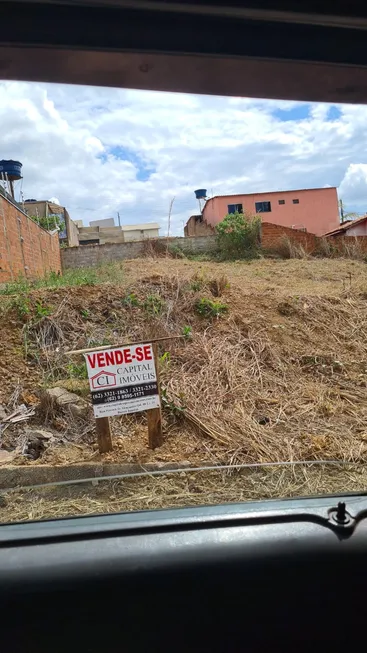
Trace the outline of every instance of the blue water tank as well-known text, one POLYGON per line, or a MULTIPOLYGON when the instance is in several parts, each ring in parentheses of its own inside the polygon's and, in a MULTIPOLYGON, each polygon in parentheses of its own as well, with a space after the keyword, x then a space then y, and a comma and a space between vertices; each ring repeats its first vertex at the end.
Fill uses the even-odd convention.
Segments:
POLYGON ((206 189, 198 189, 194 191, 195 193, 196 199, 205 199, 206 197, 206 189))
POLYGON ((18 161, 12 160, 0 160, 0 179, 2 175, 7 176, 9 180, 14 181, 22 178, 22 163, 18 161))

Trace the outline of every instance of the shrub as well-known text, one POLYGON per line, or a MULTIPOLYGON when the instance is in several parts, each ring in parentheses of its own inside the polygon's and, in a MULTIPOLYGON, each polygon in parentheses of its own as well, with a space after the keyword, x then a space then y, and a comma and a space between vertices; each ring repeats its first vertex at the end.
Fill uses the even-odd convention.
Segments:
POLYGON ((205 298, 203 298, 197 302, 195 306, 196 310, 201 316, 210 318, 217 317, 217 318, 229 311, 228 310, 228 306, 219 301, 216 301, 205 298))
POLYGON ((217 243, 218 250, 221 257, 227 259, 255 258, 259 255, 260 243, 260 235, 261 219, 257 216, 252 216, 249 214, 236 212, 226 215, 223 221, 216 225, 217 243))
POLYGON ((167 250, 168 248, 168 253, 174 258, 182 259, 186 258, 186 256, 184 252, 179 245, 173 244, 169 244, 167 250))

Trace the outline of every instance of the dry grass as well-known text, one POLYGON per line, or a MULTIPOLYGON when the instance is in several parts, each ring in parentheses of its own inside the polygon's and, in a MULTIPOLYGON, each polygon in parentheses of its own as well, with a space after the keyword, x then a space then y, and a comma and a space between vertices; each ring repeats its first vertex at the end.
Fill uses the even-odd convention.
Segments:
POLYGON ((310 258, 310 256, 305 249, 302 244, 296 241, 291 239, 287 236, 282 236, 279 241, 277 246, 273 246, 271 252, 277 254, 284 259, 305 259, 310 258))
POLYGON ((157 260, 148 258, 141 261, 134 260, 125 262, 125 271, 126 283, 133 285, 141 278, 143 269, 143 274, 148 277, 155 275, 177 277, 182 281, 189 279, 195 274, 218 278, 223 274, 227 277, 231 286, 238 287, 244 295, 253 294, 285 296, 287 295, 340 296, 346 282, 356 294, 360 290, 367 290, 366 264, 359 261, 344 259, 332 259, 324 258, 299 260, 295 259, 287 260, 262 259, 245 262, 219 263, 170 259, 161 259, 157 260), (351 276, 351 285, 349 281, 351 276))
POLYGON ((304 466, 274 467, 236 471, 230 473, 221 471, 193 472, 183 472, 171 475, 151 476, 121 480, 101 481, 96 485, 87 484, 33 489, 16 489, 1 494, 1 522, 13 522, 107 513, 175 507, 181 507, 239 502, 251 500, 324 494, 344 494, 348 492, 367 490, 367 467, 318 466, 306 465, 304 466))

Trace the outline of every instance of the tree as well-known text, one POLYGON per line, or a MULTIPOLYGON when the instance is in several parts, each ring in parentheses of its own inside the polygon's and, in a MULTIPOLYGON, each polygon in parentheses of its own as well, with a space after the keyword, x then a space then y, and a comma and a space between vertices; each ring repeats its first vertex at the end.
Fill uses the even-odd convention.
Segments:
POLYGON ((341 223, 342 223, 349 220, 357 219, 359 216, 359 214, 355 212, 346 212, 345 209, 344 204, 342 199, 340 199, 338 203, 339 203, 340 219, 341 223))
POLYGON ((260 248, 260 238, 261 218, 258 216, 253 216, 249 214, 236 212, 227 214, 223 220, 216 227, 218 249, 221 255, 225 258, 252 258, 257 256, 260 248))

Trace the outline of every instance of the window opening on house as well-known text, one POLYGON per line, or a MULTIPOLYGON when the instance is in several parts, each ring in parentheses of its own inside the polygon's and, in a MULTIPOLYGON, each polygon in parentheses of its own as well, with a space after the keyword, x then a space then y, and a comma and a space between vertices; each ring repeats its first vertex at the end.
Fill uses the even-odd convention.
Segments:
POLYGON ((278 199, 278 203, 279 205, 283 205, 285 204, 285 200, 284 199, 280 199, 279 201, 278 199))
POLYGON ((271 202, 269 201, 264 201, 260 202, 255 202, 255 211, 256 213, 260 213, 271 212, 271 202))
POLYGON ((238 212, 239 213, 243 213, 243 205, 241 204, 229 204, 228 207, 228 212, 229 214, 238 212))
POLYGON ((293 204, 299 204, 299 199, 294 199, 292 200, 293 204))

